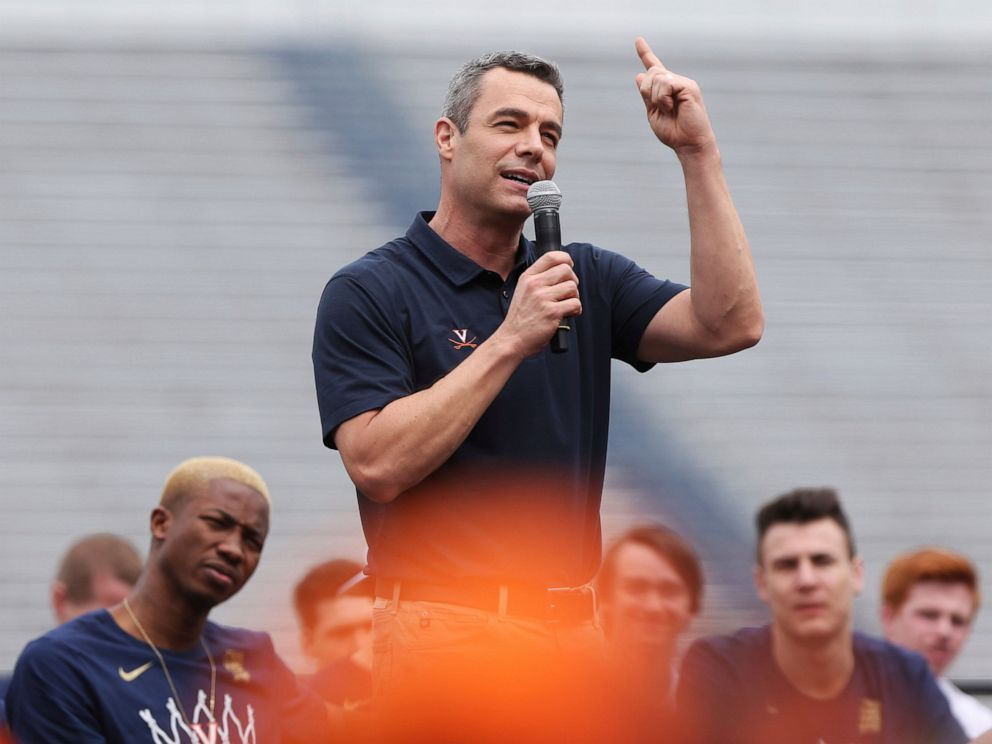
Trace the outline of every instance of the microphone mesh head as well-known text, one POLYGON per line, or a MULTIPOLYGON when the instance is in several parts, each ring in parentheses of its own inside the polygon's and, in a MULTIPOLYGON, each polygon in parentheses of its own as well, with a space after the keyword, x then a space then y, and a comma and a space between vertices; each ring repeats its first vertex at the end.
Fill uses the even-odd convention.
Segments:
POLYGON ((554 182, 549 180, 544 180, 533 183, 528 189, 527 200, 532 212, 544 209, 559 210, 562 200, 562 195, 560 190, 554 182))

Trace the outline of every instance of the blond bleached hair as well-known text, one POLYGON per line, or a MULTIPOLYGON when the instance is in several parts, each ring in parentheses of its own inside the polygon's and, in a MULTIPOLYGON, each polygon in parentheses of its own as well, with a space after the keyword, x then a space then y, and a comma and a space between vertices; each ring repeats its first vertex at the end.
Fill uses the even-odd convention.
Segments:
POLYGON ((264 497, 270 509, 272 505, 271 497, 265 482, 258 472, 242 462, 229 458, 217 456, 202 456, 188 459, 176 466, 168 476, 160 500, 160 505, 169 508, 176 508, 199 487, 219 478, 228 478, 255 490, 264 497))

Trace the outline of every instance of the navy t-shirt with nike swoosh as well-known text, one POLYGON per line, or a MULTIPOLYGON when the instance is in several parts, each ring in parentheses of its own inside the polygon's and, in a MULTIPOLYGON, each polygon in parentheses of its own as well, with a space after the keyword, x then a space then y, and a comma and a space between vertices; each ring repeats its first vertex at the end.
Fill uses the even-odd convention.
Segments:
POLYGON ((209 701, 211 686, 210 664, 202 645, 186 651, 160 650, 179 698, 178 705, 163 669, 148 644, 125 633, 106 610, 97 610, 62 625, 28 644, 18 659, 6 698, 9 723, 18 744, 159 744, 166 741, 187 744, 209 743, 211 719, 219 728, 212 742, 284 744, 331 741, 325 705, 311 692, 302 688, 289 668, 277 657, 269 635, 208 622, 202 636, 216 664, 216 696, 212 720, 209 701))

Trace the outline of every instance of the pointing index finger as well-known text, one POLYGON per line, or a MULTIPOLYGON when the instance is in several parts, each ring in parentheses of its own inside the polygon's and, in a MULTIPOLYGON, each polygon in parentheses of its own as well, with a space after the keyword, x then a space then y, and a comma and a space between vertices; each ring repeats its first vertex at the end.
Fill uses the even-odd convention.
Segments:
POLYGON ((638 37, 635 41, 635 48, 647 71, 653 67, 658 67, 667 72, 667 69, 660 60, 654 53, 646 40, 642 37, 638 37))

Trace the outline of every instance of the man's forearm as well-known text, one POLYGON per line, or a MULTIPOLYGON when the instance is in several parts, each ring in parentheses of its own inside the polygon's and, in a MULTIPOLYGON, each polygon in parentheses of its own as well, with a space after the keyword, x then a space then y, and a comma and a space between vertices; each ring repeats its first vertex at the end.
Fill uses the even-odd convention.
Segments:
POLYGON ((387 503, 419 483, 443 464, 463 442, 522 361, 543 349, 563 318, 581 313, 577 278, 572 269, 572 259, 566 252, 552 251, 542 256, 520 276, 506 318, 493 334, 465 359, 429 388, 392 401, 381 409, 361 414, 341 424, 335 435, 335 442, 351 479, 365 496, 380 503, 387 503))
POLYGON ((338 429, 335 440, 349 475, 360 491, 368 498, 383 503, 391 501, 403 492, 416 485, 442 465, 462 443, 501 390, 524 357, 510 339, 497 332, 455 368, 429 388, 393 401, 380 410, 362 414, 342 424, 338 429))
POLYGON ((635 46, 645 69, 635 80, 646 107, 649 125, 660 141, 675 151, 682 165, 686 186, 691 238, 691 289, 662 308, 645 331, 637 354, 645 361, 674 361, 727 354, 752 346, 760 339, 764 322, 754 269, 746 237, 726 184, 715 136, 696 82, 668 70, 643 38, 637 38, 635 46))
POLYGON ((692 309, 700 324, 730 347, 744 348, 753 344, 760 337, 763 327, 763 312, 753 263, 746 235, 732 200, 724 175, 719 153, 715 144, 698 151, 678 151, 685 178, 691 239, 690 273, 692 309))

